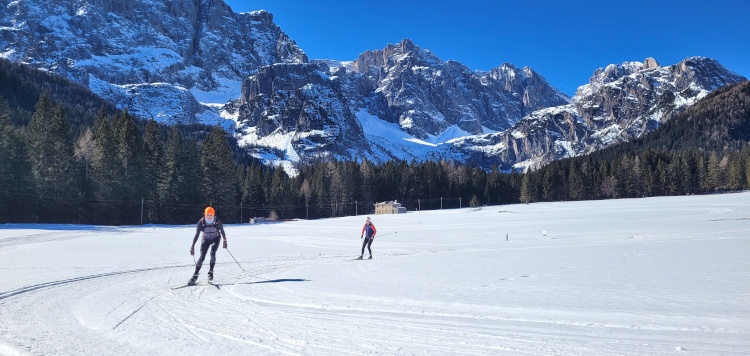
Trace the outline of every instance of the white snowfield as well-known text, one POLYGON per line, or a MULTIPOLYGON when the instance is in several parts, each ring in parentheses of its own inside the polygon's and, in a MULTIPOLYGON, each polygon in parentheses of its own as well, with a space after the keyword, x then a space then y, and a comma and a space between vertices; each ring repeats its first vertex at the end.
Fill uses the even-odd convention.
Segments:
POLYGON ((215 273, 218 286, 206 285, 207 261, 197 286, 173 290, 169 287, 184 284, 193 272, 194 262, 189 253, 195 226, 101 227, 97 226, 0 224, 0 355, 581 355, 750 355, 750 192, 733 194, 498 206, 371 216, 379 234, 372 245, 374 260, 356 261, 361 246, 360 233, 365 216, 253 225, 226 225, 230 253, 220 248, 215 273))

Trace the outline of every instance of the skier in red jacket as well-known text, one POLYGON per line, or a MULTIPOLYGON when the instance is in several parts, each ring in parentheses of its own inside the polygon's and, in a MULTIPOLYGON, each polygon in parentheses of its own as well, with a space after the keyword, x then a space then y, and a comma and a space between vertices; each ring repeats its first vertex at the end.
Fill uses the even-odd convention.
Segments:
POLYGON ((375 227, 372 223, 370 217, 367 217, 365 224, 362 229, 361 238, 365 237, 363 242, 361 254, 358 259, 363 259, 364 250, 366 245, 370 255, 368 259, 372 259, 371 245, 374 239, 377 232, 375 227))

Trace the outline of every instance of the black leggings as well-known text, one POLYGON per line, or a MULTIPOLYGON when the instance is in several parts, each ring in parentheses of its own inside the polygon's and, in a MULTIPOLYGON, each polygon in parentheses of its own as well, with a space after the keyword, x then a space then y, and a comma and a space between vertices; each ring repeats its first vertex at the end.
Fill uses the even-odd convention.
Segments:
POLYGON ((196 266, 194 274, 197 275, 201 268, 209 248, 210 245, 211 249, 210 267, 209 271, 212 272, 216 261, 216 253, 218 249, 221 239, 220 237, 216 237, 216 238, 208 240, 204 239, 201 244, 201 254, 199 258, 196 263, 196 266))
POLYGON ((371 245, 374 239, 371 237, 366 237, 363 242, 361 256, 362 254, 363 256, 365 247, 367 247, 369 254, 372 255, 371 249, 371 245))

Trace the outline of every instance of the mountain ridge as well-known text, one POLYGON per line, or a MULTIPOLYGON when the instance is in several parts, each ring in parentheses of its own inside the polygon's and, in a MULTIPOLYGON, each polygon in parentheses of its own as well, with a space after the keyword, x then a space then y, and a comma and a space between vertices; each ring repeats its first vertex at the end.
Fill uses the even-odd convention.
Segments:
POLYGON ((264 10, 236 14, 222 0, 208 0, 176 3, 165 0, 114 0, 100 7, 68 0, 53 4, 39 0, 3 1, 6 14, 0 16, 0 56, 54 72, 87 85, 92 91, 132 114, 171 124, 203 122, 233 128, 248 154, 293 172, 293 166, 320 159, 364 159, 379 162, 395 159, 413 160, 448 159, 478 164, 485 168, 526 169, 564 157, 580 155, 645 134, 716 88, 745 80, 709 58, 691 57, 665 68, 652 58, 599 68, 572 98, 552 87, 533 69, 505 63, 488 71, 473 71, 457 61, 444 61, 409 40, 364 52, 351 61, 311 60, 273 21, 273 15, 264 10))

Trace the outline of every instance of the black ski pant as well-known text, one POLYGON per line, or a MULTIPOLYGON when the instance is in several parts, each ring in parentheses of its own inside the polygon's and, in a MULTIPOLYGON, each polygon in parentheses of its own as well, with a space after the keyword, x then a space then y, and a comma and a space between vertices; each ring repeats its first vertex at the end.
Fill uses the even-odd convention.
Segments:
POLYGON ((210 267, 209 272, 213 272, 216 260, 216 253, 220 244, 221 238, 217 237, 212 239, 203 239, 200 250, 201 254, 198 260, 197 259, 194 275, 198 275, 203 263, 209 248, 211 248, 211 252, 210 267))
POLYGON ((371 245, 374 239, 371 237, 365 237, 363 243, 362 248, 361 255, 364 255, 364 253, 365 248, 366 246, 371 257, 372 254, 371 249, 371 245))

